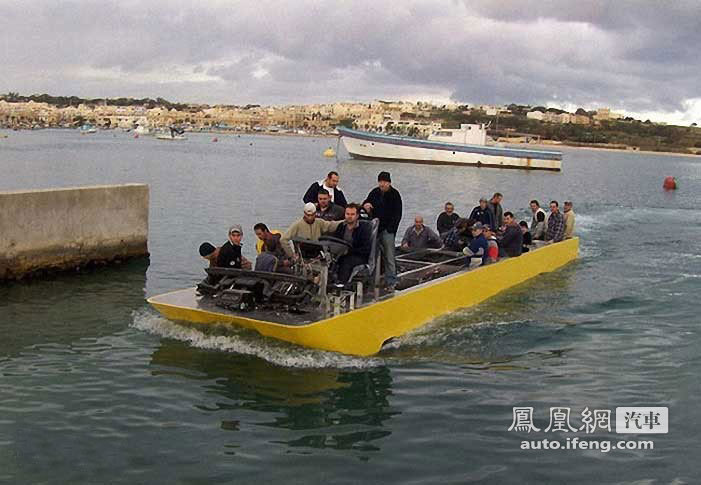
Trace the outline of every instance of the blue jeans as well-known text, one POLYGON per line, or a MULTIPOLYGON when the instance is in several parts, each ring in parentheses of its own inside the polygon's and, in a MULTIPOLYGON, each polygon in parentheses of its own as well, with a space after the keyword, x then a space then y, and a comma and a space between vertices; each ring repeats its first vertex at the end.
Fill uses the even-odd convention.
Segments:
POLYGON ((380 243, 382 251, 382 258, 385 269, 385 283, 389 285, 397 284, 395 254, 395 239, 396 235, 385 230, 383 230, 379 235, 380 243))

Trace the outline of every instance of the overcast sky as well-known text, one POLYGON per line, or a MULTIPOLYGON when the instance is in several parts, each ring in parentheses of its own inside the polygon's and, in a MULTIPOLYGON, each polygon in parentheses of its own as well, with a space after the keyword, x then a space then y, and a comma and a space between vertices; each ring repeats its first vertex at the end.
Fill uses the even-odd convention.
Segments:
POLYGON ((483 104, 517 103, 591 109, 602 106, 651 119, 682 123, 701 122, 701 66, 698 49, 701 44, 701 1, 593 1, 581 0, 451 1, 405 0, 388 2, 359 0, 347 1, 184 1, 120 0, 82 1, 0 0, 0 92, 43 93, 97 97, 164 97, 173 101, 236 104, 280 104, 387 99, 450 101, 483 104))

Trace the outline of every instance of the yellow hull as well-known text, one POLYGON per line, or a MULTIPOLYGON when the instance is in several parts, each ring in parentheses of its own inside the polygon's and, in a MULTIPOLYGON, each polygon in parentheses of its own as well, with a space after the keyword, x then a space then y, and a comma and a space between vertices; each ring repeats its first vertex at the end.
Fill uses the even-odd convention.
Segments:
POLYGON ((579 243, 578 237, 555 244, 548 245, 515 258, 509 258, 497 263, 429 282, 397 293, 392 297, 346 313, 304 325, 290 325, 251 319, 244 316, 214 312, 198 308, 192 288, 149 298, 148 302, 168 319, 208 324, 215 323, 228 323, 255 330, 262 335, 309 347, 353 355, 366 356, 377 353, 388 339, 399 336, 423 325, 435 318, 458 309, 472 306, 542 273, 553 271, 577 258, 579 243), (191 303, 178 303, 178 295, 191 297, 191 303))

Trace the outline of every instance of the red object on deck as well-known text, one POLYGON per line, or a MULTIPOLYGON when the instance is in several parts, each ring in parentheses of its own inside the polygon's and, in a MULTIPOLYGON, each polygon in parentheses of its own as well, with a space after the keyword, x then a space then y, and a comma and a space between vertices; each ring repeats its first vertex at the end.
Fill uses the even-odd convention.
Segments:
POLYGON ((663 188, 666 190, 676 190, 677 188, 677 184, 675 178, 671 176, 666 176, 663 183, 663 188))
POLYGON ((135 140, 136 139, 139 138, 139 134, 138 133, 134 135, 135 140))
POLYGON ((216 137, 212 139, 212 142, 218 142, 218 137, 217 139, 216 137))

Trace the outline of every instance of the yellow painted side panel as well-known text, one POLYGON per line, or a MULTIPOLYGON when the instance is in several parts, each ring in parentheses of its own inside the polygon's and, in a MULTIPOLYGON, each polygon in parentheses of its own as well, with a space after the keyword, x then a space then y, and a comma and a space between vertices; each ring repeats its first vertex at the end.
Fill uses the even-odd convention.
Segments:
POLYGON ((439 281, 434 281, 399 293, 393 297, 350 312, 307 325, 293 326, 255 320, 248 318, 159 303, 156 297, 149 299, 150 303, 169 319, 203 323, 230 323, 258 331, 262 335, 314 348, 364 356, 376 354, 387 339, 399 336, 426 323, 439 316, 455 310, 477 304, 509 288, 519 284, 541 273, 552 271, 577 258, 579 244, 578 237, 559 243, 547 246, 515 258, 511 258, 439 281))

